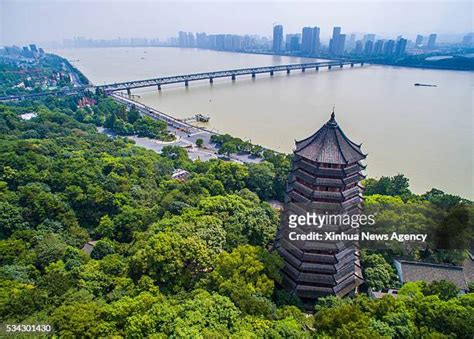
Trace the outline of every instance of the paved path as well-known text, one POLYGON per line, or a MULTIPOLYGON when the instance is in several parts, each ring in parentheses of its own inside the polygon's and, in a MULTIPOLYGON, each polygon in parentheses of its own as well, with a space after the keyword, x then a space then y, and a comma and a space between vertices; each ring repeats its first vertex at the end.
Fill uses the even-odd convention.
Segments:
MULTIPOLYGON (((195 126, 177 119, 165 113, 159 111, 129 98, 116 94, 110 96, 117 101, 128 106, 134 106, 140 113, 148 116, 154 119, 166 122, 168 132, 175 136, 176 140, 172 142, 163 142, 152 139, 133 136, 129 136, 128 138, 135 141, 137 145, 153 150, 157 152, 161 152, 162 148, 167 145, 179 146, 186 149, 191 160, 198 160, 205 161, 218 158, 224 158, 218 152, 218 147, 210 141, 212 135, 218 135, 217 133, 195 126), (203 139, 203 147, 199 148, 196 144, 197 139, 203 139)), ((228 160, 240 163, 260 163, 264 159, 245 154, 232 154, 228 160)), ((113 136, 113 133, 107 132, 103 129, 101 131, 113 136)))

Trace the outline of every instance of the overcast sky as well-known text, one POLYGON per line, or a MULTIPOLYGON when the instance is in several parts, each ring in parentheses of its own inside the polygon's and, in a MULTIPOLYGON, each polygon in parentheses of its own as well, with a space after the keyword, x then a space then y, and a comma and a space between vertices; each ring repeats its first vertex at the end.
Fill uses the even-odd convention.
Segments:
POLYGON ((33 42, 61 41, 65 38, 80 36, 95 38, 138 37, 165 39, 176 35, 179 30, 196 32, 271 35, 273 22, 284 24, 285 33, 301 32, 301 27, 311 25, 320 27, 323 39, 329 35, 333 26, 341 26, 343 32, 372 32, 382 36, 389 37, 401 34, 413 40, 416 33, 425 34, 436 32, 441 35, 459 34, 473 31, 473 2, 453 0, 433 1, 420 0, 416 1, 384 0, 362 2, 349 0, 343 1, 221 1, 210 2, 194 1, 156 1, 64 0, 60 1, 42 0, 0 0, 0 45, 23 44, 33 42))

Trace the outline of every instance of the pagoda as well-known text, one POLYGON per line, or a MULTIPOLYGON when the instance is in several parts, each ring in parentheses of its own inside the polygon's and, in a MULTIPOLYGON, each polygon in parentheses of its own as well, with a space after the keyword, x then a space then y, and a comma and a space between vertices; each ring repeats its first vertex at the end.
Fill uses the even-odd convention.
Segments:
MULTIPOLYGON (((296 141, 291 172, 288 179, 285 201, 285 209, 295 211, 300 214, 307 210, 316 211, 320 214, 352 215, 361 213, 363 188, 359 182, 366 177, 361 173, 366 167, 360 162, 367 157, 361 150, 361 145, 352 142, 343 132, 336 121, 333 110, 330 120, 315 133, 304 140, 296 141)), ((307 241, 295 243, 288 240, 287 233, 288 227, 281 224, 274 245, 284 260, 284 266, 282 270, 283 280, 282 284, 288 291, 297 296, 306 304, 313 304, 318 297, 329 295, 346 296, 354 293, 363 281, 360 265, 358 241, 307 241)), ((340 232, 354 233, 359 230, 350 226, 339 225, 335 228, 340 232)))

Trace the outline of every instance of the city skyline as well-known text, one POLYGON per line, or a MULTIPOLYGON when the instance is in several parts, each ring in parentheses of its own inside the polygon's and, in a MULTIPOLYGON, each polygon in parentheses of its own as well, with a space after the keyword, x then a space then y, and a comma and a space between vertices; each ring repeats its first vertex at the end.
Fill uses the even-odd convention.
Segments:
POLYGON ((176 3, 152 2, 148 1, 135 3, 126 2, 102 1, 96 3, 80 1, 67 1, 54 4, 46 1, 29 1, 15 2, 8 0, 1 0, 0 5, 1 19, 0 32, 0 45, 52 42, 57 42, 77 36, 85 36, 95 39, 130 38, 134 37, 166 39, 177 31, 206 32, 213 34, 224 32, 231 34, 256 34, 268 37, 272 35, 272 23, 282 24, 286 29, 286 33, 301 33, 301 27, 321 27, 320 38, 325 41, 331 37, 331 29, 335 26, 343 27, 345 33, 375 33, 379 36, 394 37, 401 34, 415 41, 416 34, 427 35, 437 31, 439 42, 461 36, 472 31, 472 3, 462 1, 451 3, 445 1, 430 3, 425 1, 409 2, 358 2, 352 1, 288 3, 280 2, 273 3, 265 2, 252 3, 244 2, 205 3, 193 1, 187 1, 176 3), (389 17, 381 14, 391 12, 389 17), (125 19, 128 25, 123 25, 125 19), (48 21, 43 20, 47 15, 48 21), (82 24, 70 24, 76 22, 82 24))

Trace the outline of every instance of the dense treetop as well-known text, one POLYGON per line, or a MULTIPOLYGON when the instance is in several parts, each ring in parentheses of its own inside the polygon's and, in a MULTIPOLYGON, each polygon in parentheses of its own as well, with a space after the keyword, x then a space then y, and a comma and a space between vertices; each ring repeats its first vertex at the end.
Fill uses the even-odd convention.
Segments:
MULTIPOLYGON (((282 199, 290 158, 280 155, 268 155, 262 164, 243 165, 217 160, 206 162, 191 162, 182 148, 168 147, 160 154, 137 147, 124 137, 111 138, 96 132, 96 123, 79 114, 74 98, 0 106, 0 316, 3 323, 50 323, 59 336, 176 337, 294 338, 441 337, 473 338, 474 294, 458 296, 456 288, 446 282, 427 284, 416 283, 404 285, 397 300, 390 296, 376 301, 363 296, 342 300, 331 296, 319 301, 314 312, 303 310, 300 302, 279 288, 281 260, 271 247, 279 220, 278 214, 265 200, 282 199), (187 181, 171 180, 171 172, 177 168, 187 169, 191 175, 187 181), (97 240, 90 256, 80 249, 90 240, 97 240), (37 112, 37 118, 21 120, 20 113, 37 112)), ((395 180, 391 188, 378 191, 379 181, 368 182, 368 205, 382 203, 394 205, 408 218, 422 208, 434 210, 433 217, 447 212, 440 208, 453 205, 452 199, 435 190, 419 197, 397 187, 402 180, 395 180)), ((396 280, 388 257, 368 252, 363 255, 364 271, 370 285, 376 289, 393 285, 396 280)), ((86 115, 104 118, 112 111, 119 117, 121 108, 111 107, 92 108, 86 115)))

